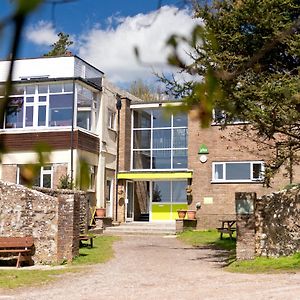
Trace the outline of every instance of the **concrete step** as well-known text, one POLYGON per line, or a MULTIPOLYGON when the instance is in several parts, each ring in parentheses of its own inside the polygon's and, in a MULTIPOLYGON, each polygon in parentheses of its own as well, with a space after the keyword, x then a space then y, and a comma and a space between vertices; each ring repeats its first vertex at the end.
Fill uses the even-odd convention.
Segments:
POLYGON ((104 234, 111 235, 124 235, 128 234, 145 235, 151 234, 152 235, 174 235, 175 233, 175 223, 160 223, 150 222, 152 223, 146 222, 133 222, 131 223, 122 224, 119 226, 108 227, 104 230, 104 234))

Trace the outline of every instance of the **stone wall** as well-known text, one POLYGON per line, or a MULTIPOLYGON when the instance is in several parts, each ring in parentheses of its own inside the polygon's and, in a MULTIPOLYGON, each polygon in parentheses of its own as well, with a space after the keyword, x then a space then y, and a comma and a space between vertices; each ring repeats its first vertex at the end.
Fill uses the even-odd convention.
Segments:
POLYGON ((257 200, 255 217, 256 219, 256 253, 260 256, 269 256, 290 255, 300 250, 300 187, 288 190, 284 190, 279 192, 264 196, 257 200))
POLYGON ((46 194, 36 190, 29 189, 23 186, 0 181, 0 236, 14 236, 14 237, 31 235, 34 238, 35 252, 33 259, 35 263, 57 263, 63 260, 70 260, 79 253, 79 232, 80 218, 79 214, 80 208, 80 195, 69 194, 67 193, 58 195, 54 191, 52 195, 46 194))

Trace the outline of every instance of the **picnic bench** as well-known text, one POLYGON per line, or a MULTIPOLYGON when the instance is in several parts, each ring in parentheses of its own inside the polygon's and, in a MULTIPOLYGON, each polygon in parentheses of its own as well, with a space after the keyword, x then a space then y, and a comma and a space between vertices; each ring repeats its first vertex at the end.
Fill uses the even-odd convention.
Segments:
POLYGON ((17 267, 18 269, 21 265, 21 262, 26 261, 30 263, 32 262, 31 256, 33 255, 34 241, 32 236, 28 236, 26 237, 0 237, 0 256, 3 257, 12 257, 17 258, 16 268, 17 267))
POLYGON ((84 241, 88 243, 85 245, 90 246, 90 248, 93 248, 93 238, 95 238, 95 236, 93 235, 80 235, 79 239, 80 245, 81 246, 83 246, 83 241, 84 241))
POLYGON ((233 219, 227 220, 229 219, 224 219, 219 221, 222 223, 222 226, 217 228, 217 229, 220 234, 220 239, 222 239, 223 238, 223 234, 229 234, 230 239, 232 240, 232 236, 236 229, 237 228, 233 227, 236 222, 236 220, 231 220, 233 219))

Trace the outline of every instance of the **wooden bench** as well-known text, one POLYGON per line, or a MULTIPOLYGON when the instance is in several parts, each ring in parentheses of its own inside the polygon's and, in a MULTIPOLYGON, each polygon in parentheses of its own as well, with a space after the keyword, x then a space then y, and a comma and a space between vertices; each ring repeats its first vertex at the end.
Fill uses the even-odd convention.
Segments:
POLYGON ((16 266, 18 269, 21 265, 21 262, 26 261, 30 263, 33 262, 31 258, 33 254, 34 242, 33 237, 29 236, 25 237, 0 237, 0 256, 3 257, 17 257, 17 261, 16 266))
POLYGON ((219 227, 221 228, 217 228, 217 229, 220 234, 220 238, 221 240, 223 238, 223 234, 229 234, 230 238, 231 239, 232 239, 232 235, 236 230, 236 228, 227 228, 219 227))
POLYGON ((93 248, 93 238, 95 238, 95 236, 91 235, 92 236, 86 235, 80 235, 79 239, 80 245, 81 246, 83 246, 83 243, 81 242, 86 241, 87 243, 88 241, 87 246, 90 246, 90 248, 93 248))

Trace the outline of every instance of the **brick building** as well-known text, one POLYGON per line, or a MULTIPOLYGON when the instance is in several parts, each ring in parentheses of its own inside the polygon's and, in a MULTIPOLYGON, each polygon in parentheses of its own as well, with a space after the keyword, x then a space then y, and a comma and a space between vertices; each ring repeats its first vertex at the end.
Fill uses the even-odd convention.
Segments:
MULTIPOLYGON (((256 192, 259 196, 284 187, 290 180, 281 173, 273 181, 272 188, 263 187, 264 161, 269 159, 268 149, 263 150, 259 148, 256 142, 250 140, 246 134, 242 135, 236 133, 242 125, 237 122, 222 130, 220 125, 213 123, 208 129, 202 129, 199 125, 199 121, 192 118, 192 114, 186 114, 164 115, 164 103, 137 103, 124 100, 121 115, 120 147, 119 152, 120 157, 118 193, 118 217, 120 221, 145 220, 152 222, 159 221, 173 221, 177 216, 177 209, 195 209, 201 207, 197 212, 198 228, 211 228, 217 226, 220 218, 235 216, 235 192, 256 192)), ((300 172, 298 168, 295 173, 295 182, 300 181, 300 172)))

